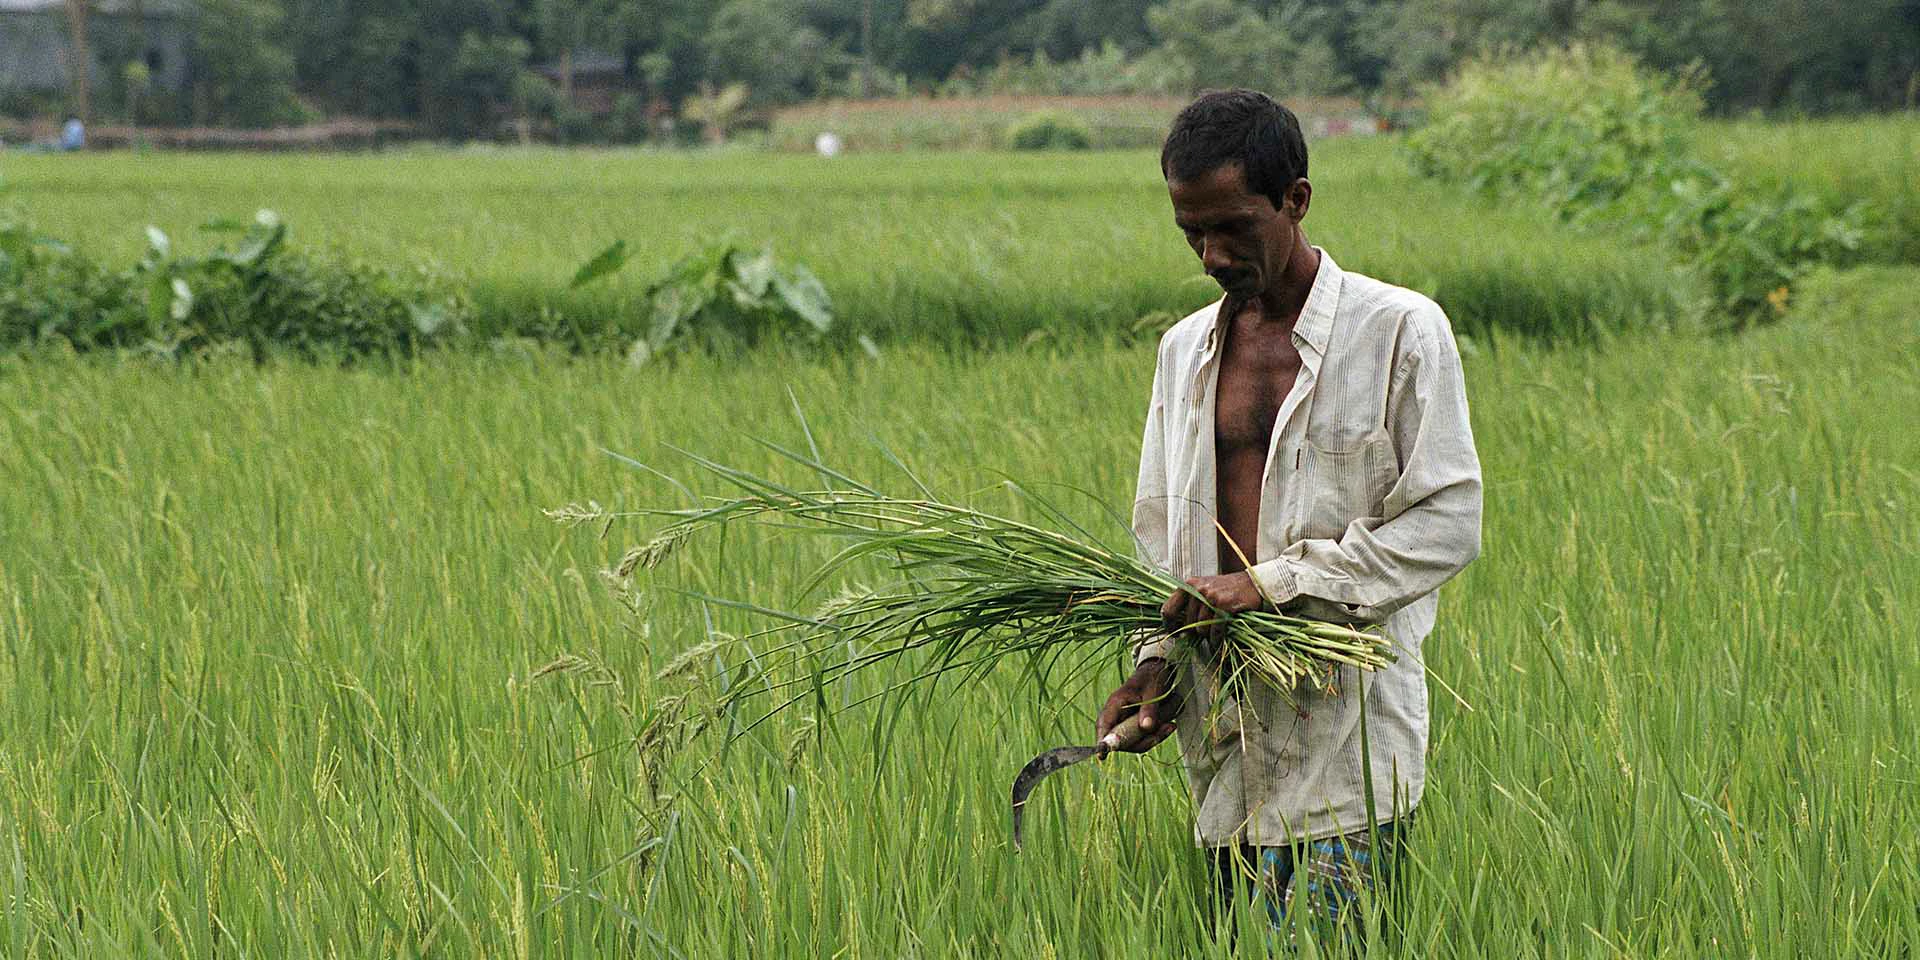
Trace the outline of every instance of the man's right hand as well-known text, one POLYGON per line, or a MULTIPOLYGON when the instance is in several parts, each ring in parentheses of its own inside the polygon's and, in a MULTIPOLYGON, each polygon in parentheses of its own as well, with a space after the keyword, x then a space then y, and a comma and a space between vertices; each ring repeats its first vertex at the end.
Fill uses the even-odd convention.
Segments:
POLYGON ((1175 671, 1164 658, 1153 657, 1142 661, 1128 679, 1110 695, 1097 718, 1095 741, 1103 740, 1111 730, 1137 711, 1140 715, 1141 734, 1131 742, 1117 744, 1115 748, 1122 751, 1140 753, 1147 752, 1169 737, 1174 731, 1181 702, 1175 687, 1175 671))

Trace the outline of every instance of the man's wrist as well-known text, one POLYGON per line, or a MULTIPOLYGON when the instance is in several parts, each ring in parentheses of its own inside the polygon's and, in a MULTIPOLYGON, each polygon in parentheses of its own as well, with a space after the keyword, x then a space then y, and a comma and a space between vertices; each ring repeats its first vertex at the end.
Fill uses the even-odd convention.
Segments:
POLYGON ((1172 651, 1173 638, 1160 636, 1142 643, 1135 651, 1134 660, 1136 667, 1150 659, 1166 659, 1172 651))

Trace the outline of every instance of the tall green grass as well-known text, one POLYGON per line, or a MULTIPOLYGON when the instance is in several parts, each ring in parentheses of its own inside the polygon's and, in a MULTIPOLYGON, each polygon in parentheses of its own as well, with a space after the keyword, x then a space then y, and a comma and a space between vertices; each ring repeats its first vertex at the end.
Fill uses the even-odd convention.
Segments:
MULTIPOLYGON (((381 264, 429 263, 473 298, 480 337, 526 330, 593 343, 633 337, 647 322, 641 292, 672 261, 725 235, 806 263, 826 282, 844 319, 878 340, 957 347, 1015 345, 1032 336, 1112 338, 1151 312, 1186 313, 1218 296, 1175 229, 1154 154, 1145 151, 1080 155, 953 154, 855 155, 837 159, 735 152, 670 154, 635 151, 425 151, 362 156, 104 155, 8 158, 5 172, 13 198, 40 230, 114 262, 132 263, 143 251, 145 223, 160 225, 184 247, 203 221, 271 206, 292 224, 292 243, 334 247, 381 264), (577 266, 619 237, 636 251, 627 271, 603 286, 571 295, 562 289, 577 266)), ((1534 211, 1499 209, 1411 176, 1389 142, 1335 141, 1316 144, 1310 237, 1348 266, 1434 294, 1464 330, 1506 329, 1553 337, 1667 317, 1681 298, 1674 272, 1659 253, 1631 238, 1579 236, 1534 211)))
MULTIPOLYGON (((1016 664, 955 696, 813 721, 793 716, 711 762, 700 744, 675 751, 642 736, 672 702, 738 669, 682 654, 749 619, 645 588, 627 613, 596 574, 630 544, 556 530, 539 510, 590 496, 611 507, 664 501, 676 491, 597 452, 603 446, 669 465, 671 442, 758 469, 779 469, 749 436, 795 439, 790 385, 828 455, 867 476, 886 475, 876 436, 952 497, 1004 509, 1000 477, 1081 487, 1117 504, 1129 496, 1152 353, 1146 345, 1065 350, 1044 344, 982 356, 902 347, 878 363, 696 361, 636 373, 608 363, 445 355, 396 374, 218 362, 191 367, 0 360, 0 915, 6 956, 1228 956, 1205 928, 1206 881, 1171 753, 1062 774, 1029 809, 1027 853, 1008 849, 1005 785, 1034 750, 1088 739, 1103 686, 1036 691, 1016 664)), ((1914 617, 1920 610, 1920 446, 1912 269, 1824 277, 1778 326, 1737 338, 1619 337, 1588 351, 1548 350, 1502 334, 1476 340, 1465 359, 1487 481, 1486 553, 1444 597, 1428 660, 1472 708, 1435 691, 1432 777, 1410 847, 1404 939, 1391 956, 1899 956, 1920 940, 1914 617)), ((742 531, 689 556, 705 589, 786 604, 826 555, 805 540, 742 531)), ((1258 929, 1245 928, 1239 953, 1265 956, 1258 929)))

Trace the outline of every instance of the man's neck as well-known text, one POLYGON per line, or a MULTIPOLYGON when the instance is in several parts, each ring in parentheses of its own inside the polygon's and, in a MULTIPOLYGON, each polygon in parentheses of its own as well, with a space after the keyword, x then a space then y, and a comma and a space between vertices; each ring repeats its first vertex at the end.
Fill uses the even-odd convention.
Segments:
POLYGON ((1275 324, 1290 331, 1297 321, 1310 295, 1316 279, 1321 258, 1319 252, 1301 238, 1281 275, 1283 282, 1273 285, 1251 300, 1228 304, 1233 318, 1244 316, 1262 325, 1275 324))

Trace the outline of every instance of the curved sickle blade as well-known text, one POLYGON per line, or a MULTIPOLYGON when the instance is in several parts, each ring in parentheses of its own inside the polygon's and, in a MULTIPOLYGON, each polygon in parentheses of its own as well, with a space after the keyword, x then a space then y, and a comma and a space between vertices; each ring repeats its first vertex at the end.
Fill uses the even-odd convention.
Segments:
POLYGON ((1066 746, 1045 751, 1028 762, 1015 778, 1012 788, 1012 831, 1015 850, 1020 850, 1023 838, 1023 817, 1024 807, 1030 794, 1044 778, 1062 769, 1090 758, 1096 754, 1096 747, 1066 746))

